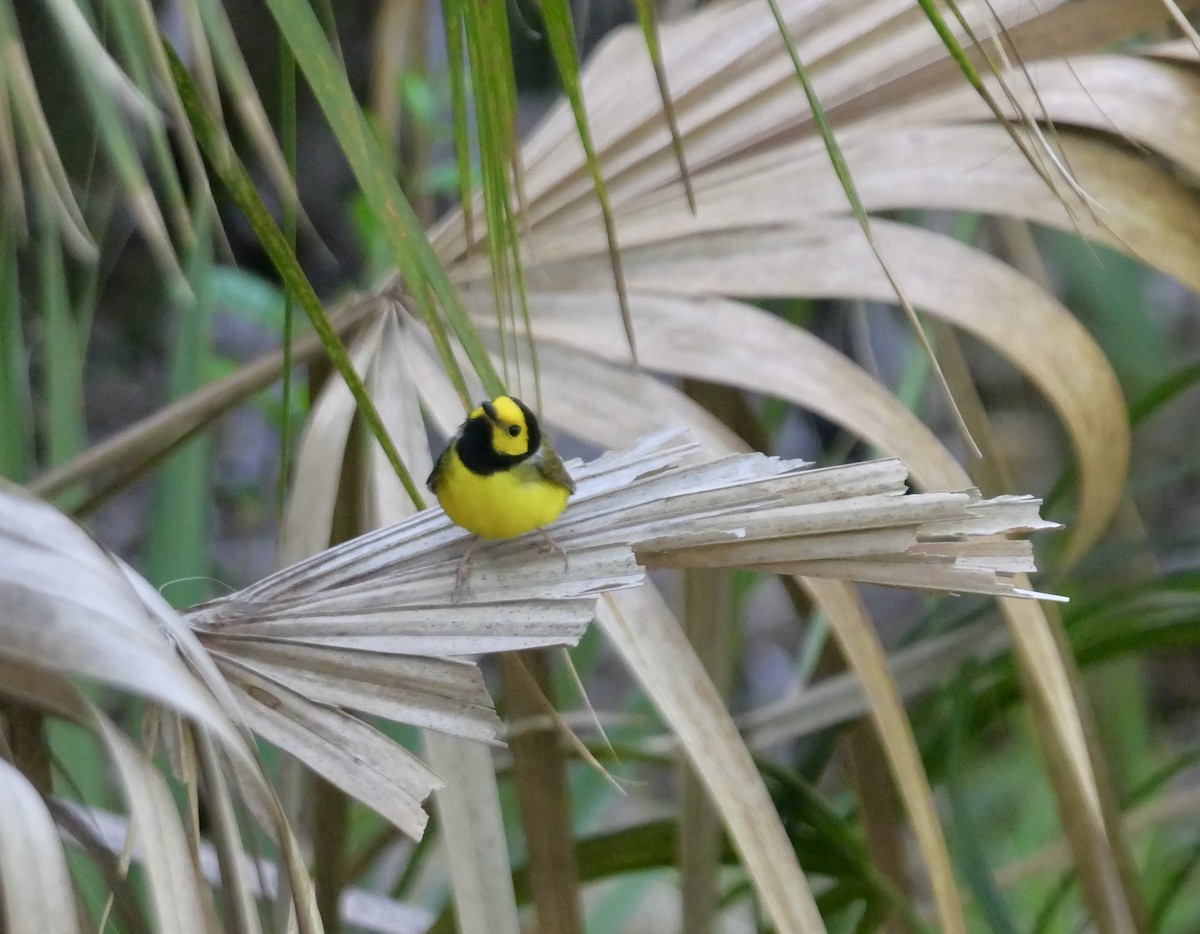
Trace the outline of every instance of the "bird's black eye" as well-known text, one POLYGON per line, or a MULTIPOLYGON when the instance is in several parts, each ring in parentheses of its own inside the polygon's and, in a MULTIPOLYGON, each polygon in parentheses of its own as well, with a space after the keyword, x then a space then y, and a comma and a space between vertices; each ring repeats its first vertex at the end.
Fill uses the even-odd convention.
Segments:
POLYGON ((512 437, 516 437, 519 436, 521 430, 519 426, 514 424, 509 426, 507 430, 509 435, 512 437))

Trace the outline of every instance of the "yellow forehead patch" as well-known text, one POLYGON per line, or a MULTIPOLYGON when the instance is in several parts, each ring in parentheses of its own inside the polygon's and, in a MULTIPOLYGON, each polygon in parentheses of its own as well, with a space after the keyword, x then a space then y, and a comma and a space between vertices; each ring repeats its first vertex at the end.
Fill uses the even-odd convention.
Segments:
POLYGON ((506 424, 524 424, 524 416, 518 405, 509 396, 500 396, 493 400, 492 404, 500 420, 506 424))
MULTIPOLYGON (((525 425, 524 415, 520 408, 512 398, 507 396, 498 396, 490 403, 497 418, 503 425, 512 424, 525 425)), ((479 418, 485 415, 484 405, 480 405, 469 413, 469 418, 479 418)))

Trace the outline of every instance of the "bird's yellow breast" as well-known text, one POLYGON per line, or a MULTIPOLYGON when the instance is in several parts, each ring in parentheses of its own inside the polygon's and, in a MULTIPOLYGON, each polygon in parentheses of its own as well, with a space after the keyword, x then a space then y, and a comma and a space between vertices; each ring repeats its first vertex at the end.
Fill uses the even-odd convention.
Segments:
POLYGON ((549 524, 554 521, 566 506, 569 494, 567 489, 546 479, 533 464, 520 464, 513 468, 486 475, 475 474, 464 466, 454 450, 448 453, 436 491, 437 499, 447 514, 456 524, 481 537, 491 539, 510 538, 549 524))

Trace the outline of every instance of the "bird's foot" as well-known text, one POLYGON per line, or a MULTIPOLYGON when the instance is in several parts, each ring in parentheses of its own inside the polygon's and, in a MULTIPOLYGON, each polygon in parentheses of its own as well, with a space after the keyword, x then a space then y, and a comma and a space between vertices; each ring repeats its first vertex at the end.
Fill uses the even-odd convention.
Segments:
POLYGON ((566 551, 546 532, 544 528, 539 528, 538 532, 543 542, 539 546, 539 551, 544 554, 552 551, 556 552, 562 557, 564 564, 564 571, 569 570, 569 559, 566 551))
POLYGON ((460 602, 469 594, 468 581, 470 576, 472 555, 478 541, 478 537, 473 537, 458 564, 455 576, 455 586, 452 596, 452 602, 460 602))

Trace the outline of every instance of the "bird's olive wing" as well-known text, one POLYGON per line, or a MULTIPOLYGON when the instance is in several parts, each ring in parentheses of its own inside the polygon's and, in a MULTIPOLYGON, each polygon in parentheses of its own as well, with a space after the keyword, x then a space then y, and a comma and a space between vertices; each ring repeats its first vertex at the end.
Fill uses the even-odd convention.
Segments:
POLYGON ((574 493, 576 488, 573 480, 565 468, 561 459, 549 445, 543 444, 534 459, 538 470, 543 477, 558 485, 567 489, 570 493, 574 493))
POLYGON ((427 489, 436 494, 438 485, 442 477, 443 471, 453 446, 453 440, 439 456, 426 482, 427 489))

